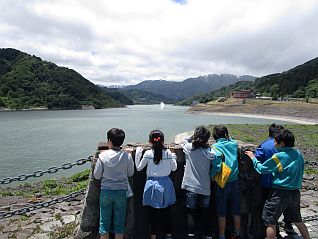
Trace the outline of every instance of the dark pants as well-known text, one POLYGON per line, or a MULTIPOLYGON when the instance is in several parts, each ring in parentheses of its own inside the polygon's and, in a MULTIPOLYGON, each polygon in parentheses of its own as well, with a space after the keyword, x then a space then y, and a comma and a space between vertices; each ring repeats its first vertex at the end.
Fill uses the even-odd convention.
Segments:
POLYGON ((166 235, 166 233, 170 233, 171 232, 170 227, 171 223, 170 222, 169 207, 167 208, 161 208, 159 209, 148 206, 149 216, 150 224, 151 228, 151 232, 156 235, 156 239, 164 239, 166 235))

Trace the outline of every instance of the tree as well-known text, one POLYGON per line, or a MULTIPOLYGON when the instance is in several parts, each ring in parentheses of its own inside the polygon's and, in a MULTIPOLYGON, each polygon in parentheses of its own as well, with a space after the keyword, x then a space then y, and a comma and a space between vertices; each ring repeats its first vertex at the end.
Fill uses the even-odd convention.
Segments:
POLYGON ((1 97, 0 98, 0 107, 6 107, 6 105, 1 97))
POLYGON ((306 94, 304 94, 308 97, 314 98, 318 98, 318 79, 314 79, 316 80, 312 80, 308 82, 308 86, 306 88, 306 94))
POLYGON ((305 92, 302 90, 297 90, 293 93, 293 97, 296 98, 304 98, 305 96, 305 92))
POLYGON ((270 89, 271 97, 272 95, 273 100, 275 100, 279 97, 279 93, 280 91, 279 86, 278 84, 274 84, 270 89))

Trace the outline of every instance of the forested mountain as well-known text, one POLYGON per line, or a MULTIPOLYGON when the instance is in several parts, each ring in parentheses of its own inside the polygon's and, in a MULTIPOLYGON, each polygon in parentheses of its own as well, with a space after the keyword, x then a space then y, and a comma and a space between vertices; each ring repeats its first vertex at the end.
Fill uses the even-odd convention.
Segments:
POLYGON ((138 84, 125 87, 119 90, 126 90, 137 89, 165 96, 165 97, 177 100, 183 99, 200 93, 207 92, 221 88, 240 81, 254 81, 255 77, 245 75, 243 76, 238 76, 227 74, 223 74, 219 75, 215 74, 210 75, 197 77, 198 78, 190 78, 185 80, 181 82, 168 81, 162 80, 148 81, 144 81, 138 84))
POLYGON ((255 80, 255 89, 260 92, 264 95, 270 95, 275 98, 281 96, 290 96, 298 98, 299 97, 307 97, 318 98, 318 57, 303 64, 284 72, 277 74, 270 75, 259 78, 255 80))
POLYGON ((227 87, 224 87, 218 90, 212 91, 206 93, 200 94, 190 97, 178 102, 178 104, 183 105, 190 105, 194 101, 204 103, 209 101, 214 100, 222 96, 227 97, 234 91, 238 91, 241 89, 250 89, 259 94, 263 96, 270 96, 274 99, 281 97, 304 98, 304 97, 313 98, 318 98, 318 57, 303 64, 284 72, 275 74, 268 75, 260 78, 255 79, 255 82, 245 82, 247 81, 238 82, 227 87))
POLYGON ((117 89, 113 88, 109 88, 105 86, 99 86, 104 92, 113 99, 125 105, 133 105, 134 103, 132 99, 128 96, 127 96, 122 92, 117 89))
POLYGON ((137 89, 128 90, 124 91, 121 91, 117 88, 110 88, 103 86, 101 86, 104 91, 112 98, 126 105, 143 104, 157 104, 161 102, 168 103, 166 104, 171 104, 176 102, 176 100, 167 98, 161 95, 152 93, 137 89))
POLYGON ((132 100, 134 104, 157 104, 161 102, 163 102, 169 104, 175 103, 177 101, 174 99, 168 98, 160 94, 150 93, 152 92, 147 92, 143 90, 135 89, 130 89, 132 90, 122 91, 121 92, 132 100))
POLYGON ((96 108, 102 108, 120 106, 122 104, 108 96, 103 90, 86 79, 74 70, 58 66, 51 62, 43 61, 38 57, 30 55, 14 49, 6 48, 8 49, 0 49, 0 107, 4 107, 14 109, 19 109, 39 107, 46 107, 50 109, 76 109, 81 108, 81 105, 92 105, 96 108))
POLYGON ((218 99, 220 97, 226 97, 230 96, 231 92, 235 91, 239 91, 242 89, 253 89, 254 87, 254 82, 248 81, 241 81, 226 87, 221 87, 223 88, 213 91, 196 95, 185 99, 177 103, 177 105, 191 105, 194 101, 200 103, 205 103, 214 100, 218 99))

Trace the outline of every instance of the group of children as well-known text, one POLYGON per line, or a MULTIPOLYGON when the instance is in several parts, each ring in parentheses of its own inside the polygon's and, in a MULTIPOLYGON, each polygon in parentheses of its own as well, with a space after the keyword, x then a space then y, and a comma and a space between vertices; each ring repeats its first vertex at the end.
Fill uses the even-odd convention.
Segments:
MULTIPOLYGON (((225 126, 219 125, 214 128, 212 133, 215 143, 211 145, 208 142, 210 138, 210 132, 204 127, 199 127, 194 130, 194 134, 190 137, 185 139, 181 144, 186 159, 181 187, 184 191, 184 205, 193 218, 196 238, 213 238, 208 227, 209 211, 211 189, 210 185, 215 176, 221 173, 224 163, 232 170, 224 187, 217 186, 216 198, 218 221, 218 239, 225 239, 226 215, 233 215, 234 229, 231 238, 240 238, 240 187, 238 177, 239 173, 238 166, 238 143, 229 136, 228 130, 225 126)), ((262 216, 266 229, 266 238, 275 238, 278 219, 283 212, 286 221, 295 223, 304 239, 309 239, 308 230, 302 221, 300 213, 300 190, 304 166, 304 159, 300 152, 294 148, 294 135, 288 130, 274 124, 269 128, 275 131, 268 140, 262 143, 255 152, 247 151, 246 153, 253 162, 255 170, 261 174, 266 174, 270 189, 265 202, 262 216)), ((126 134, 120 129, 114 128, 107 131, 107 142, 109 149, 100 153, 93 173, 94 177, 101 180, 100 207, 100 223, 99 232, 102 239, 108 239, 110 230, 115 233, 115 239, 123 239, 127 201, 127 191, 129 187, 128 178, 134 174, 134 162, 130 154, 121 149, 126 134)), ((169 176, 171 172, 177 170, 176 156, 172 148, 168 149, 164 144, 164 134, 159 130, 152 130, 149 135, 150 150, 145 151, 140 147, 136 148, 135 161, 135 166, 138 172, 147 166, 146 172, 147 178, 144 188, 142 204, 149 209, 151 227, 157 239, 163 239, 172 235, 168 234, 169 218, 169 207, 177 202, 173 183, 169 176)))

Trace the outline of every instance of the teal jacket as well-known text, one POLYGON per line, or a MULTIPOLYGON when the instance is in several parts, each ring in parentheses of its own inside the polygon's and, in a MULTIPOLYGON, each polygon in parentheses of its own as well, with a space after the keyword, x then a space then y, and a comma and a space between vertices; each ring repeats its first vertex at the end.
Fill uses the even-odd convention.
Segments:
POLYGON ((225 161, 226 165, 230 167, 232 171, 227 182, 232 182, 238 180, 238 176, 239 172, 238 167, 238 142, 230 138, 228 139, 224 138, 220 138, 212 145, 212 149, 215 153, 217 157, 213 160, 212 161, 212 167, 210 172, 210 176, 213 177, 219 172, 220 172, 222 163, 222 156, 221 158, 222 152, 225 158, 225 161))
POLYGON ((269 159, 262 163, 255 158, 252 159, 254 167, 258 173, 263 174, 273 173, 273 187, 276 188, 292 190, 299 189, 301 188, 302 180, 304 169, 304 159, 301 153, 297 150, 291 147, 282 147, 277 149, 278 153, 276 153, 269 159))

